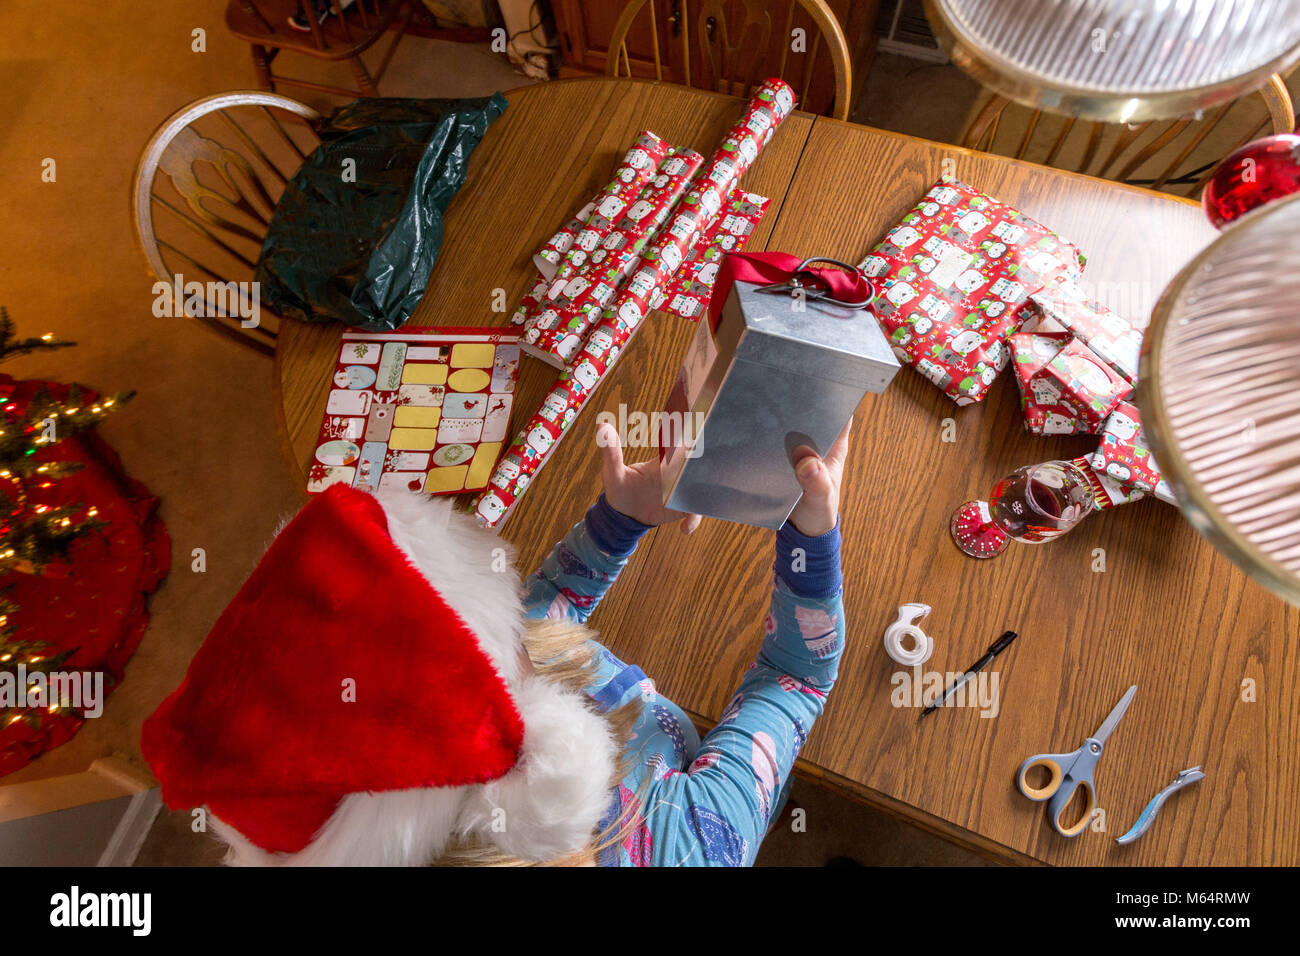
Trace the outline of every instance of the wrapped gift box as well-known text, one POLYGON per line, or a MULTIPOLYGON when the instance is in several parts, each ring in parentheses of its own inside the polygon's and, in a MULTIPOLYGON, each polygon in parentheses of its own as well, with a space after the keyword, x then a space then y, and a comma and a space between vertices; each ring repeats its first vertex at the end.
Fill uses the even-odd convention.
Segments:
POLYGON ((1089 458, 1092 468, 1128 488, 1150 494, 1171 504, 1177 503, 1168 482, 1163 479, 1143 433, 1140 413, 1136 406, 1128 402, 1121 402, 1105 421, 1100 446, 1089 458))
POLYGON ((1059 401, 1083 427, 1084 433, 1099 434, 1106 419, 1132 390, 1133 386, 1101 360, 1086 344, 1074 337, 1052 357, 1037 375, 1058 385, 1060 392, 1059 401))
POLYGON ((1045 373, 1049 363, 1073 340, 1069 332, 1043 333, 1015 333, 1009 339, 1013 357, 1013 366, 1021 397, 1021 403, 1027 430, 1036 435, 1072 435, 1089 433, 1089 425, 1076 416, 1072 408, 1063 402, 1063 385, 1053 376, 1045 373))
POLYGON ((1084 343, 1114 371, 1131 383, 1136 383, 1142 334, 1127 321, 1095 301, 1090 300, 1084 290, 1069 278, 1059 277, 1029 295, 1024 310, 1023 331, 1068 330, 1084 343))
POLYGON ((1079 278, 1085 260, 1078 249, 1029 217, 946 176, 899 222, 859 265, 863 271, 876 279, 879 292, 872 305, 899 360, 913 366, 961 406, 979 401, 1011 358, 1007 337, 1021 325, 1026 298, 1057 277, 1079 278))
POLYGON ((1130 486, 1124 485, 1092 467, 1090 457, 1072 459, 1082 470, 1088 478, 1093 490, 1097 510, 1107 510, 1125 504, 1140 500, 1145 497, 1145 493, 1130 486))

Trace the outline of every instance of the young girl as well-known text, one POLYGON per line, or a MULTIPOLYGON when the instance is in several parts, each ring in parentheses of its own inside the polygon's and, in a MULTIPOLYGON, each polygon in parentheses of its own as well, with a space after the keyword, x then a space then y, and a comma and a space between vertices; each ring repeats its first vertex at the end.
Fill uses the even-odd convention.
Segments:
MULTIPOLYGON (((795 473, 805 493, 776 538, 774 586, 762 646, 716 726, 700 741, 693 724, 675 704, 657 694, 644 673, 593 642, 597 665, 588 693, 603 710, 640 703, 640 711, 626 752, 630 769, 617 786, 615 803, 602 825, 619 822, 624 837, 598 852, 601 865, 751 865, 767 829, 786 801, 794 761, 835 680, 844 637, 838 526, 839 487, 848 444, 847 428, 823 461, 806 447, 796 451, 795 473)), ((602 452, 604 494, 526 582, 525 614, 584 622, 625 566, 641 536, 653 526, 680 519, 687 534, 701 521, 663 508, 657 460, 627 467, 615 431, 603 424, 596 435, 602 452)))
POLYGON ((849 428, 822 459, 809 447, 797 449, 793 466, 804 495, 776 537, 773 588, 762 647, 716 726, 701 740, 681 709, 658 695, 642 670, 617 660, 583 625, 650 527, 677 520, 688 534, 701 520, 663 509, 657 460, 627 467, 612 427, 598 430, 605 492, 520 589, 501 563, 501 540, 440 501, 409 494, 375 497, 340 485, 316 497, 284 528, 197 653, 183 682, 145 723, 141 743, 170 807, 203 808, 234 863, 264 865, 377 865, 541 863, 620 865, 749 865, 786 799, 793 763, 834 682, 844 637, 837 507, 849 428))

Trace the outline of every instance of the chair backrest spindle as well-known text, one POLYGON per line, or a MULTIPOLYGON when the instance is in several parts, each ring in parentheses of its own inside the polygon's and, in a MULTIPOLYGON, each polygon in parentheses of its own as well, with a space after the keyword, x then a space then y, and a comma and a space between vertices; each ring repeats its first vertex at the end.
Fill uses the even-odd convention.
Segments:
MULTIPOLYGON (((767 74, 773 34, 773 0, 741 0, 744 14, 729 17, 728 10, 735 11, 735 0, 679 0, 678 15, 673 21, 678 43, 676 67, 685 84, 746 97, 767 74), (692 37, 698 49, 692 49, 692 37)), ((798 82, 800 102, 807 100, 822 47, 829 52, 835 84, 833 117, 846 120, 852 105, 851 57, 842 30, 826 0, 787 0, 784 35, 792 35, 797 9, 808 15, 816 28, 807 45, 798 82)), ((605 72, 610 76, 632 76, 634 72, 627 39, 638 15, 648 5, 654 75, 661 82, 665 73, 654 0, 628 0, 614 25, 605 72)), ((785 78, 793 44, 781 42, 777 75, 785 78)), ((636 61, 645 69, 643 52, 636 61)))
MULTIPOLYGON (((1197 195, 1220 158, 1231 153, 1272 126, 1272 133, 1291 132, 1296 127, 1291 98, 1283 79, 1275 74, 1259 92, 1215 108, 1211 113, 1160 122, 1150 121, 1134 124, 1105 124, 1090 120, 1081 156, 1077 149, 1065 149, 1072 137, 1077 148, 1077 117, 1055 117, 1038 110, 1029 111, 1018 142, 1008 155, 1053 166, 1059 164, 1078 172, 1192 196, 1197 195), (1209 157, 1200 156, 1226 126, 1225 120, 1232 112, 1261 104, 1266 108, 1264 119, 1251 127, 1252 131, 1225 152, 1218 145, 1209 157), (1036 134, 1056 129, 1043 159, 1037 159, 1036 134), (1105 140, 1110 144, 1103 161, 1093 166, 1105 140), (1065 163, 1067 154, 1078 159, 1065 163)), ((992 93, 974 114, 961 141, 966 148, 998 153, 998 128, 1009 125, 1008 109, 1023 110, 1004 97, 992 93)))
POLYGON ((198 306, 191 312, 192 296, 187 292, 183 312, 263 354, 274 354, 279 319, 260 313, 253 325, 242 321, 243 311, 256 303, 256 289, 249 284, 279 196, 308 153, 301 139, 315 144, 320 115, 302 103, 277 94, 243 91, 207 97, 182 108, 159 127, 145 148, 137 168, 133 190, 133 210, 137 235, 154 278, 169 288, 196 280, 203 289, 198 306), (295 140, 280 117, 292 117, 301 133, 295 140))

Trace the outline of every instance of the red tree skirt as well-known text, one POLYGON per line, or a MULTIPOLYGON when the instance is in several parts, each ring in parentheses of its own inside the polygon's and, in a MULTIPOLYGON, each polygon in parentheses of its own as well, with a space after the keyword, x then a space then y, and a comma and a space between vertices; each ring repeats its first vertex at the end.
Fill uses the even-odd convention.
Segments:
MULTIPOLYGON (((170 539, 157 511, 158 499, 142 484, 127 475, 116 452, 93 431, 70 437, 36 454, 38 460, 83 462, 86 468, 43 489, 29 488, 29 501, 53 506, 73 502, 96 506, 105 527, 74 544, 69 561, 50 567, 43 576, 15 573, 0 578, 0 587, 12 587, 7 596, 20 608, 12 616, 16 641, 40 641, 51 645, 41 653, 51 655, 76 648, 59 670, 103 671, 105 696, 115 688, 148 623, 147 598, 164 580, 170 567, 170 539)), ((83 717, 37 709, 37 721, 21 720, 0 728, 0 777, 19 769, 41 753, 67 742, 85 722, 83 717)), ((23 408, 43 384, 57 400, 67 398, 67 385, 18 380, 0 374, 0 388, 12 390, 12 399, 23 408)), ((96 393, 81 389, 81 399, 93 402, 96 393)))

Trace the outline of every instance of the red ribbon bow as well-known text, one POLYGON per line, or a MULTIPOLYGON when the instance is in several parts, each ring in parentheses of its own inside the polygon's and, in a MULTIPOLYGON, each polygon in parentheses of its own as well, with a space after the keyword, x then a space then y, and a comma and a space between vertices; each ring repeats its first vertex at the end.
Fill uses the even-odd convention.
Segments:
POLYGON ((812 274, 823 284, 833 298, 841 302, 853 303, 869 301, 874 293, 873 284, 860 272, 851 273, 835 267, 824 265, 813 265, 800 272, 799 267, 805 260, 787 253, 771 252, 733 253, 725 256, 716 277, 709 304, 709 316, 711 328, 716 331, 723 306, 735 281, 739 281, 769 285, 789 281, 798 274, 812 274))

